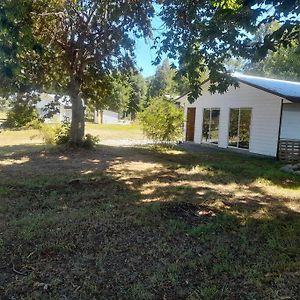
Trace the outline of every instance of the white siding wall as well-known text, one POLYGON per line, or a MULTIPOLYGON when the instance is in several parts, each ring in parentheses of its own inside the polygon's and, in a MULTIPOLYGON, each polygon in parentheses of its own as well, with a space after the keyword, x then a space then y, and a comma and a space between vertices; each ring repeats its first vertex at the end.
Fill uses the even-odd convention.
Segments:
POLYGON ((286 139, 300 139, 300 104, 296 104, 292 103, 294 104, 284 104, 283 107, 282 121, 281 134, 281 138, 286 139))
POLYGON ((201 141, 202 137, 202 128, 203 114, 203 110, 196 108, 195 128, 195 133, 194 140, 196 143, 200 141, 201 141))
POLYGON ((41 101, 37 102, 36 107, 39 117, 43 119, 45 123, 58 123, 60 118, 60 114, 58 113, 54 114, 51 118, 45 118, 47 111, 44 110, 47 106, 55 101, 55 96, 50 94, 42 93, 40 96, 41 101))
POLYGON ((119 120, 119 114, 115 112, 106 110, 103 110, 102 121, 103 124, 118 124, 119 120))
POLYGON ((184 98, 182 105, 183 103, 184 108, 184 112, 185 120, 183 128, 184 134, 183 139, 186 140, 186 133, 187 125, 186 127, 187 123, 186 124, 187 109, 188 105, 187 104, 188 102, 185 96, 185 100, 184 98))
POLYGON ((222 95, 218 94, 213 95, 206 93, 195 102, 189 105, 188 101, 184 102, 186 107, 196 107, 195 143, 201 143, 202 133, 203 109, 206 108, 220 108, 219 147, 227 148, 228 146, 229 122, 230 108, 252 108, 252 115, 250 139, 250 147, 249 151, 254 153, 272 156, 276 156, 277 150, 279 128, 281 109, 281 98, 271 94, 241 83, 238 89, 231 87, 227 93, 222 95))

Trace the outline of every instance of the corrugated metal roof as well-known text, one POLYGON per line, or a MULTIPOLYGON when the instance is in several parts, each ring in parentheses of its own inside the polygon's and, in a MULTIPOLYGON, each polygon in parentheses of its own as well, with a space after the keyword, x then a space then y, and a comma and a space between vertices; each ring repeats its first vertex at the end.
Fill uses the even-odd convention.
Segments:
POLYGON ((231 75, 240 82, 247 84, 254 87, 287 99, 293 102, 300 102, 300 82, 287 81, 283 80, 274 79, 261 77, 246 75, 239 73, 234 73, 231 75))

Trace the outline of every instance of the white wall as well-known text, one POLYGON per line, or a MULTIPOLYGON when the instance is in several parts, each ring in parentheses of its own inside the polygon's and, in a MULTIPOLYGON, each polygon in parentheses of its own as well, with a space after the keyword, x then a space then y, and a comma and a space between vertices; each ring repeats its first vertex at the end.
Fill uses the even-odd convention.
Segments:
POLYGON ((68 107, 63 106, 65 105, 60 105, 60 122, 62 122, 66 121, 71 122, 72 120, 72 108, 68 107))
POLYGON ((300 103, 292 103, 288 104, 284 104, 283 107, 282 119, 281 134, 281 138, 286 139, 299 139, 300 141, 300 103))
POLYGON ((211 95, 210 93, 206 92, 195 102, 192 104, 185 100, 185 112, 187 107, 196 107, 195 141, 195 143, 201 143, 202 133, 203 109, 206 108, 220 108, 219 147, 227 148, 228 146, 229 122, 230 108, 252 108, 252 115, 249 151, 254 153, 272 156, 276 156, 277 152, 278 139, 281 108, 281 98, 271 94, 241 83, 239 88, 231 87, 228 92, 222 95, 218 94, 211 95))
POLYGON ((119 122, 119 114, 115 112, 106 110, 104 110, 102 116, 102 123, 105 124, 118 124, 119 122))
POLYGON ((45 123, 55 123, 59 122, 60 118, 60 114, 58 113, 54 114, 51 118, 45 118, 45 116, 47 113, 48 112, 44 110, 47 106, 55 101, 55 96, 51 94, 42 93, 40 96, 41 101, 37 102, 36 107, 38 113, 40 118, 43 118, 45 123))

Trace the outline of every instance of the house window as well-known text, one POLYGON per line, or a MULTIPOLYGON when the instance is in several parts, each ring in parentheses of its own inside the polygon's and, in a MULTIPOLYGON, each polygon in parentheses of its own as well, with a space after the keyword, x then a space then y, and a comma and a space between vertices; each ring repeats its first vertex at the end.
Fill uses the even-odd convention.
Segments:
POLYGON ((202 143, 207 143, 218 144, 219 136, 219 127, 220 109, 204 109, 203 118, 202 139, 202 143))
POLYGON ((229 146, 232 147, 240 148, 245 149, 249 149, 250 136, 250 132, 251 120, 252 110, 248 108, 240 108, 236 109, 230 109, 230 114, 229 137, 229 146))

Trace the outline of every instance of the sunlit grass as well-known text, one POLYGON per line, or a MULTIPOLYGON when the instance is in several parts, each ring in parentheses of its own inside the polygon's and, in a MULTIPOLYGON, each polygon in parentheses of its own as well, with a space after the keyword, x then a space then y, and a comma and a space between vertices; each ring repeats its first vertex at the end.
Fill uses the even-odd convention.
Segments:
POLYGON ((86 128, 89 129, 109 130, 116 131, 130 131, 141 130, 141 125, 137 122, 135 122, 131 124, 100 124, 86 123, 86 128))
POLYGON ((0 130, 0 147, 3 146, 19 145, 30 144, 36 144, 43 143, 43 141, 40 135, 38 130, 31 129, 17 130, 2 130, 4 129, 0 130))
POLYGON ((127 125, 120 125, 118 124, 114 125, 110 125, 92 124, 88 123, 86 126, 86 132, 99 137, 102 142, 113 140, 141 140, 145 139, 141 127, 138 123, 135 123, 127 125))
POLYGON ((0 124, 2 120, 3 121, 6 120, 6 115, 7 113, 3 111, 0 110, 0 124))
MULTIPOLYGON (((99 136, 100 142, 104 142, 112 140, 141 140, 145 139, 140 126, 136 123, 128 125, 108 125, 86 124, 86 132, 95 136, 99 136)), ((7 129, 0 129, 0 146, 22 145, 29 144, 42 144, 43 142, 42 136, 38 129, 17 129, 13 130, 7 129)), ((58 126, 55 124, 48 124, 45 126, 58 126)))

